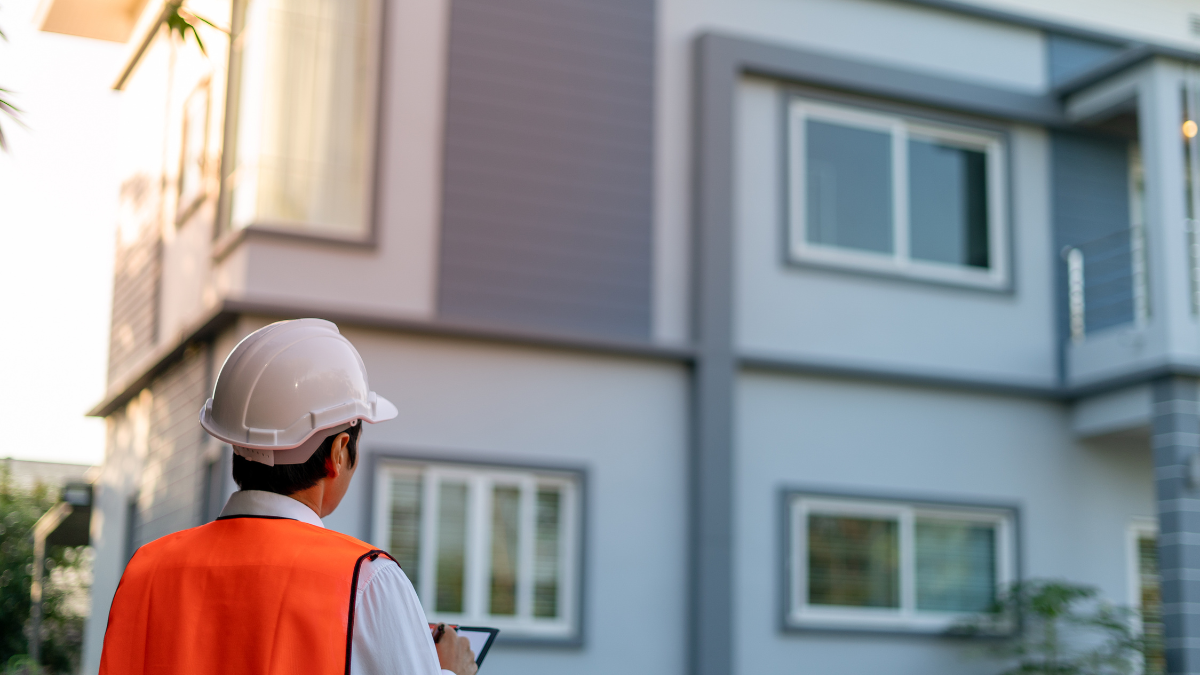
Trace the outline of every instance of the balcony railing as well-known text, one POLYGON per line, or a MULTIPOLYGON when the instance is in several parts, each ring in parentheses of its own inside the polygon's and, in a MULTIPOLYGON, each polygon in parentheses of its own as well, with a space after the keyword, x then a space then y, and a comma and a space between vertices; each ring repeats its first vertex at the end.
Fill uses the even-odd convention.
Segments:
POLYGON ((1066 247, 1062 252, 1067 272, 1067 294, 1070 337, 1074 343, 1082 342, 1088 334, 1127 324, 1144 325, 1150 314, 1147 282, 1145 228, 1140 225, 1106 235, 1081 244, 1066 247))

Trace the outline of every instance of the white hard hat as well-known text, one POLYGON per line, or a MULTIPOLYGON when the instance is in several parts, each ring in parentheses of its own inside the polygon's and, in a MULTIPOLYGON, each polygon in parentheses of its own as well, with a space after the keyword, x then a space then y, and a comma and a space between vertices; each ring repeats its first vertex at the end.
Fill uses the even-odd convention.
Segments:
POLYGON ((200 413, 201 426, 211 435, 234 446, 234 451, 245 458, 269 465, 304 463, 328 436, 352 427, 360 419, 374 424, 394 418, 399 413, 393 404, 369 389, 365 366, 357 351, 332 322, 318 319, 301 319, 274 323, 250 334, 235 347, 222 366, 213 393, 200 413))

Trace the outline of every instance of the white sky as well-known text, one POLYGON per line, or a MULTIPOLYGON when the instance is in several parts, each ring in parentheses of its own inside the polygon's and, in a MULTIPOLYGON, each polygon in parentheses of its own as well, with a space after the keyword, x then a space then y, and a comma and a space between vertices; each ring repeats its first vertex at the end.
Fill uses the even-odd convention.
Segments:
POLYGON ((0 389, 0 423, 6 447, 0 449, 0 457, 97 464, 103 459, 104 422, 82 415, 103 396, 106 371, 113 245, 119 182, 112 167, 116 149, 112 131, 118 120, 118 96, 110 87, 124 54, 124 45, 36 31, 31 22, 37 0, 0 0, 0 26, 9 37, 9 44, 0 43, 0 87, 14 91, 14 102, 25 110, 26 130, 0 117, 12 148, 8 155, 0 154, 0 389))

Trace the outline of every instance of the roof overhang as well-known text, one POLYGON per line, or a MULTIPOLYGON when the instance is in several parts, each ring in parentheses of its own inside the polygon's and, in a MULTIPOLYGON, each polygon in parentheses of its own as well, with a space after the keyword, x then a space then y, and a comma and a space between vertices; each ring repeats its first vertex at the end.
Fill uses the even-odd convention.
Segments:
POLYGON ((132 34, 147 0, 40 0, 33 22, 37 28, 44 31, 117 42, 127 42, 132 34))

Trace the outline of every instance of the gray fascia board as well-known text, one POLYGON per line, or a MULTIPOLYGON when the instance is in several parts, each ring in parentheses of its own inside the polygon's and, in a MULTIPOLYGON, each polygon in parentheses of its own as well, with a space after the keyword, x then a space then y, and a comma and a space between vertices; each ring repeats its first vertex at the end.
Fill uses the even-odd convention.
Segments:
POLYGON ((1150 46, 1142 44, 1134 46, 1117 54, 1109 60, 1060 84, 1053 89, 1054 96, 1061 99, 1102 81, 1158 55, 1158 51, 1150 46))
POLYGON ((1054 384, 1041 385, 1000 379, 932 372, 928 370, 883 367, 876 364, 858 364, 851 362, 839 362, 824 358, 812 359, 790 356, 785 357, 760 354, 742 354, 738 359, 740 368, 749 371, 868 381, 924 387, 949 389, 1028 398, 1058 400, 1064 398, 1066 390, 1054 384))
POLYGON ((1200 54, 1167 46, 1147 44, 1133 44, 1126 50, 1092 69, 1070 79, 1054 88, 1054 95, 1061 98, 1077 92, 1110 77, 1153 58, 1158 57, 1200 65, 1200 54))
POLYGON ((1043 31, 1116 46, 1125 46, 1131 48, 1146 47, 1155 55, 1200 63, 1200 50, 1194 50, 1157 43, 1149 43, 1133 37, 1112 33, 1097 29, 1085 28, 1049 19, 1043 19, 997 9, 989 8, 954 0, 892 0, 896 2, 944 10, 950 12, 1043 31))
POLYGON ((953 0, 893 0, 900 3, 920 6, 949 12, 1048 32, 1052 32, 1092 41, 1115 45, 1124 45, 1134 41, 1129 38, 1098 30, 1084 28, 1048 19, 1044 19, 953 0))
POLYGON ((996 118, 1056 126, 1067 125, 1060 100, 1056 96, 1025 93, 799 49, 793 47, 717 33, 708 33, 699 38, 701 48, 728 52, 740 74, 757 75, 918 104, 996 118))

